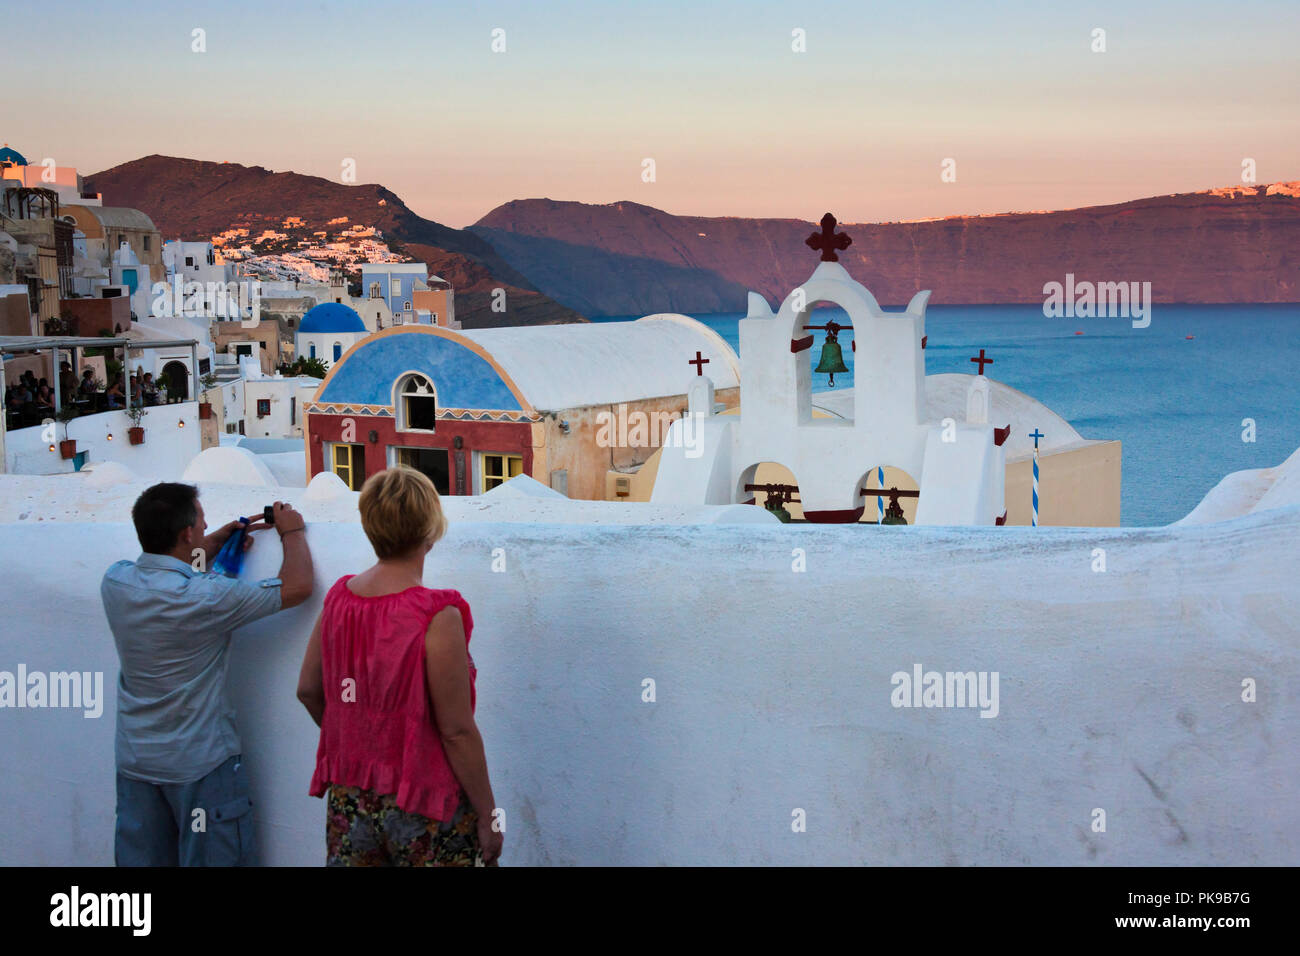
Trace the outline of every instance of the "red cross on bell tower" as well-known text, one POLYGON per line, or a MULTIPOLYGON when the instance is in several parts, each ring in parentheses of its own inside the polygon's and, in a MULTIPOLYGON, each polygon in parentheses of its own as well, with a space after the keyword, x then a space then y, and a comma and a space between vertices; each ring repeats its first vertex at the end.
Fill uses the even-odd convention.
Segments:
POLYGON ((851 244, 852 240, 847 234, 834 232, 838 221, 829 211, 820 220, 821 231, 812 233, 805 241, 810 248, 821 251, 820 261, 827 262, 838 262, 838 257, 835 250, 844 250, 851 244))
POLYGON ((984 375, 984 366, 987 364, 994 364, 994 359, 985 357, 985 351, 982 347, 980 350, 979 356, 970 358, 970 361, 974 363, 978 363, 979 367, 978 375, 984 375))

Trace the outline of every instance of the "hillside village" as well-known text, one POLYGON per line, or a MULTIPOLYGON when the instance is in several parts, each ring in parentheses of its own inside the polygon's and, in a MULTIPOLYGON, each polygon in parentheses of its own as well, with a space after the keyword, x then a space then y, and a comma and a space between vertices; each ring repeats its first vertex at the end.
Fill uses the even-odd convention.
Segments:
POLYGON ((410 257, 394 251, 381 232, 373 226, 349 223, 347 216, 337 217, 322 224, 306 223, 299 217, 287 217, 272 227, 259 229, 252 216, 243 216, 232 227, 211 237, 211 244, 224 261, 235 266, 236 275, 269 281, 321 283, 328 282, 333 272, 341 272, 346 279, 360 281, 359 265, 366 263, 411 262, 410 257))

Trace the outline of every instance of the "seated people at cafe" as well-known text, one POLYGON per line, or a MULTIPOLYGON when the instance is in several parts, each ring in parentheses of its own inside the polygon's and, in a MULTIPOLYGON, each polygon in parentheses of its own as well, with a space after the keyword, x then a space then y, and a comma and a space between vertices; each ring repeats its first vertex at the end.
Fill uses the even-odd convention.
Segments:
POLYGON ((16 427, 26 427, 40 422, 41 414, 34 402, 35 397, 32 391, 27 388, 24 379, 20 378, 18 383, 13 389, 8 399, 8 408, 15 416, 17 420, 16 427))
POLYGON ((153 379, 152 373, 145 373, 142 384, 142 391, 146 405, 158 405, 158 391, 153 379))
POLYGON ((106 393, 107 405, 109 409, 119 409, 125 407, 125 393, 123 387, 122 377, 120 374, 106 393))
POLYGON ((36 392, 35 403, 39 412, 52 412, 54 408, 53 392, 46 380, 42 378, 36 392))
POLYGON ((83 370, 83 374, 78 390, 83 397, 90 397, 95 395, 98 391, 93 369, 88 369, 83 370))

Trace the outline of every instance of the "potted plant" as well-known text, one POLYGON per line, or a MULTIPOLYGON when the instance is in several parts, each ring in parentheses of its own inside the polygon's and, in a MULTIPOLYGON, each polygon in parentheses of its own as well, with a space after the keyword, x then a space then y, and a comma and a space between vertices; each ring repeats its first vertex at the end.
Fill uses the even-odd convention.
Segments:
POLYGON ((68 423, 78 415, 76 408, 65 404, 57 413, 57 419, 64 424, 65 439, 59 442, 59 448, 62 459, 69 460, 76 456, 76 440, 68 438, 68 423))
MULTIPOLYGON (((205 393, 217 384, 217 378, 214 373, 210 372, 201 377, 201 383, 205 393)), ((201 401, 199 405, 199 416, 201 420, 211 419, 213 415, 212 405, 206 401, 201 401)))
POLYGON ((143 405, 129 405, 126 411, 128 419, 132 423, 128 430, 130 444, 135 445, 143 443, 144 439, 144 430, 141 424, 143 418, 147 413, 143 405))

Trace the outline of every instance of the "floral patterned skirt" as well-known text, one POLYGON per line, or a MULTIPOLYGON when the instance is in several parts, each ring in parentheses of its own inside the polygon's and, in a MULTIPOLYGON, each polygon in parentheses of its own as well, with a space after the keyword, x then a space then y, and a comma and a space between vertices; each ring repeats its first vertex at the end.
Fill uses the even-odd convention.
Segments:
POLYGON ((449 821, 438 821, 398 808, 394 797, 355 787, 331 785, 328 791, 327 827, 327 866, 483 866, 477 833, 477 816, 463 791, 459 805, 449 821))

